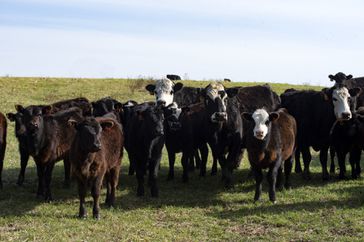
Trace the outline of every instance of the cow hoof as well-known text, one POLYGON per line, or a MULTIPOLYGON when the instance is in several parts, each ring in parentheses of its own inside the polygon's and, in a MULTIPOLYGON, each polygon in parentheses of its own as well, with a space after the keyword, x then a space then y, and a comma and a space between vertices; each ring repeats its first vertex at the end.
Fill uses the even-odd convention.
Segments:
POLYGON ((87 214, 79 214, 78 218, 84 220, 87 218, 87 214))
POLYGON ((46 197, 44 201, 47 203, 51 203, 53 200, 53 198, 51 197, 46 197))
POLYGON ((100 215, 98 214, 93 214, 93 218, 96 220, 100 220, 100 215))
POLYGON ((271 200, 272 204, 277 204, 277 201, 275 200, 271 200))

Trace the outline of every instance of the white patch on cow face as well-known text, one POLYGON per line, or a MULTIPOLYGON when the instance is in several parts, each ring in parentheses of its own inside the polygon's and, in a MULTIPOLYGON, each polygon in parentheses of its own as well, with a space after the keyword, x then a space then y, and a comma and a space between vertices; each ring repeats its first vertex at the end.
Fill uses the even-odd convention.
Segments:
POLYGON ((177 118, 175 119, 178 119, 182 111, 182 109, 177 106, 179 105, 175 102, 173 102, 169 108, 172 110, 173 110, 173 116, 177 118))
POLYGON ((252 117, 255 123, 255 126, 253 130, 254 136, 255 137, 260 140, 263 140, 266 136, 268 133, 269 114, 268 114, 266 110, 262 109, 257 109, 252 115, 252 117))
POLYGON ((209 99, 213 102, 222 102, 218 104, 219 111, 212 114, 211 119, 212 122, 218 122, 225 121, 227 120, 227 116, 226 109, 227 109, 226 105, 227 101, 227 93, 226 93, 223 85, 218 83, 212 83, 214 84, 210 84, 206 90, 206 94, 208 98, 209 99))
POLYGON ((334 107, 334 111, 335 115, 338 120, 347 120, 351 119, 352 115, 350 108, 349 102, 350 96, 348 89, 345 87, 340 87, 342 88, 335 89, 333 90, 332 95, 332 99, 334 107))
POLYGON ((130 101, 129 101, 123 106, 126 107, 133 107, 134 105, 134 103, 130 101))
POLYGON ((174 84, 171 80, 167 79, 156 80, 155 95, 157 104, 161 104, 162 106, 166 106, 170 105, 173 101, 174 91, 173 93, 173 88, 174 84))

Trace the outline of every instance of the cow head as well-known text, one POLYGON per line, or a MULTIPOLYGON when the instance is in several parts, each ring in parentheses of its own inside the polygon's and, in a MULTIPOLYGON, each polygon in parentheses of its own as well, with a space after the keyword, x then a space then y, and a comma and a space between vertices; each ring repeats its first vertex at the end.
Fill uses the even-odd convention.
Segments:
POLYGON ((329 77, 330 81, 335 81, 337 85, 338 84, 343 84, 344 81, 347 80, 351 79, 353 76, 351 75, 347 75, 341 72, 338 72, 338 73, 334 75, 331 74, 327 77, 329 77))
POLYGON ((269 134, 271 127, 271 123, 278 119, 279 117, 279 113, 275 112, 268 113, 265 109, 258 109, 253 113, 249 113, 245 112, 243 113, 243 117, 244 119, 249 121, 254 122, 253 134, 256 139, 263 140, 269 134))
POLYGON ((137 113, 139 120, 143 120, 144 123, 145 121, 146 129, 155 137, 164 135, 164 115, 163 110, 161 107, 157 106, 147 106, 145 109, 141 110, 137 110, 137 113))
POLYGON ((102 116, 106 114, 115 110, 116 111, 120 111, 122 107, 122 104, 119 102, 109 97, 105 98, 103 98, 97 101, 90 103, 92 104, 93 112, 92 110, 93 116, 97 117, 102 116))
POLYGON ((229 89, 225 90, 224 86, 220 83, 210 83, 206 88, 201 91, 201 96, 203 97, 208 115, 211 115, 210 119, 213 123, 226 122, 228 117, 227 112, 227 98, 235 96, 238 92, 238 90, 234 88, 229 89))
MULTIPOLYGON (((12 122, 15 122, 15 133, 16 137, 20 137, 25 135, 26 133, 26 128, 23 120, 23 116, 22 112, 18 111, 15 113, 7 113, 6 115, 8 119, 12 122)), ((16 110, 18 107, 22 109, 24 108, 20 105, 16 105, 16 110)))
POLYGON ((160 106, 164 107, 170 105, 173 101, 174 93, 178 91, 183 87, 183 83, 176 83, 176 84, 172 81, 168 79, 161 79, 156 81, 156 84, 150 84, 146 86, 146 90, 148 90, 151 95, 155 95, 156 101, 158 106, 160 106))
POLYGON ((102 131, 110 129, 114 126, 116 121, 110 118, 102 118, 86 117, 83 121, 78 121, 72 118, 68 120, 69 125, 74 126, 77 131, 77 133, 79 140, 80 149, 87 153, 93 153, 98 151, 102 149, 101 140, 102 131))
POLYGON ((341 85, 336 85, 330 89, 326 88, 323 89, 324 96, 326 100, 332 101, 334 108, 334 113, 337 120, 340 121, 348 120, 352 118, 352 111, 355 110, 357 97, 361 92, 361 88, 353 88, 348 90, 346 86, 339 84, 341 85))
POLYGON ((51 114, 53 108, 49 105, 45 105, 35 106, 32 105, 25 108, 24 109, 21 105, 17 105, 16 108, 22 115, 22 120, 24 124, 27 131, 31 134, 36 132, 42 129, 44 121, 44 116, 47 115, 51 114))
POLYGON ((164 109, 164 113, 166 124, 169 130, 174 131, 180 130, 181 126, 181 124, 179 120, 179 118, 182 112, 182 109, 178 107, 177 103, 175 102, 174 102, 168 106, 164 109))

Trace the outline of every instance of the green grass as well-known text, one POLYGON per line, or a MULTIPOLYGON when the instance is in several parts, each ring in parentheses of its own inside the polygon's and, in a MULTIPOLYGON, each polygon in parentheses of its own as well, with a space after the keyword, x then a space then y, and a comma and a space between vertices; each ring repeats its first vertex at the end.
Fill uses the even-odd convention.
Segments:
MULTIPOLYGON (((19 170, 19 157, 16 140, 14 136, 14 124, 10 123, 8 131, 8 143, 3 174, 4 188, 0 193, 0 241, 111 241, 122 240, 173 241, 204 241, 221 240, 238 241, 255 240, 278 241, 320 241, 335 240, 344 241, 363 240, 364 230, 364 179, 339 181, 333 179, 326 183, 321 180, 320 167, 316 152, 312 163, 313 179, 305 182, 300 175, 293 174, 292 180, 293 186, 291 190, 286 190, 277 193, 278 203, 274 205, 269 202, 266 179, 264 183, 263 203, 253 204, 254 181, 248 178, 248 163, 245 157, 240 168, 234 172, 236 186, 228 191, 223 188, 220 175, 213 177, 199 178, 197 172, 192 173, 188 185, 181 182, 181 164, 176 162, 176 179, 167 183, 168 160, 164 152, 159 179, 160 189, 160 197, 156 199, 151 198, 149 191, 144 198, 136 198, 136 178, 127 176, 128 160, 126 154, 123 160, 120 188, 117 192, 116 208, 112 209, 101 208, 101 221, 94 221, 91 216, 85 220, 79 220, 76 216, 78 212, 78 203, 77 188, 75 184, 69 189, 62 189, 63 173, 63 162, 57 163, 54 173, 52 185, 55 201, 49 204, 35 198, 36 184, 36 171, 31 158, 26 174, 26 179, 23 187, 19 187, 15 184, 19 170)), ((1 99, 0 112, 13 112, 15 104, 27 105, 48 103, 81 95, 93 100, 106 96, 111 96, 121 101, 132 99, 142 101, 154 99, 143 88, 148 81, 141 80, 96 79, 16 78, 0 78, 1 99)), ((279 93, 288 87, 320 89, 322 87, 295 86, 284 84, 272 84, 273 89, 279 93)), ((184 85, 199 86, 206 86, 207 82, 186 81, 184 85)), ((256 83, 229 83, 225 86, 254 85, 256 83)), ((91 206, 92 198, 88 196, 87 203, 88 213, 92 215, 91 206)), ((207 166, 211 168, 211 154, 207 166)), ((101 199, 104 201, 105 190, 101 199)))

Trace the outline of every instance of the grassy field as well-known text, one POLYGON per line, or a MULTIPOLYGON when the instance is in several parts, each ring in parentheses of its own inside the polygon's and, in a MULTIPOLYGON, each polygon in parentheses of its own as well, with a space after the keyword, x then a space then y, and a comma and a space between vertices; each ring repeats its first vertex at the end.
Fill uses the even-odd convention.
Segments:
MULTIPOLYGON (((55 201, 49 204, 36 199, 36 171, 34 162, 30 159, 23 188, 15 185, 19 169, 19 157, 16 140, 14 136, 14 126, 11 122, 8 129, 8 143, 3 174, 4 187, 0 194, 0 241, 113 241, 124 240, 137 241, 141 240, 154 241, 209 241, 216 240, 243 241, 250 240, 281 241, 364 241, 364 179, 339 181, 332 179, 326 183, 321 180, 320 167, 316 152, 312 165, 313 177, 312 181, 304 181, 300 175, 292 174, 293 189, 277 192, 278 203, 274 205, 268 201, 267 184, 265 179, 261 203, 253 204, 254 181, 248 178, 248 163, 245 157, 241 167, 234 173, 236 186, 230 190, 223 189, 220 175, 213 177, 199 178, 197 172, 191 175, 190 183, 186 184, 181 183, 181 163, 176 162, 176 179, 167 183, 168 160, 164 152, 159 179, 160 189, 160 197, 156 199, 151 198, 148 192, 144 198, 136 198, 136 178, 127 175, 128 157, 124 156, 119 190, 117 192, 116 208, 107 209, 102 205, 100 221, 95 221, 91 216, 85 220, 78 220, 78 203, 77 188, 74 183, 71 189, 62 189, 63 173, 63 162, 58 163, 54 172, 52 186, 55 201)), ((83 96, 93 100, 106 96, 110 96, 121 101, 132 99, 142 101, 154 99, 144 90, 147 80, 94 79, 17 78, 16 78, 4 77, 0 79, 1 100, 0 112, 13 112, 15 104, 27 105, 49 103, 63 99, 83 96)), ((279 93, 288 87, 321 89, 320 87, 296 86, 285 84, 272 84, 273 89, 279 93)), ((199 86, 207 86, 207 82, 186 81, 184 85, 199 86)), ((228 83, 227 86, 252 85, 257 83, 228 83)), ((89 215, 92 214, 90 195, 87 206, 89 215)), ((207 165, 211 168, 211 154, 207 165)), ((105 190, 101 199, 104 201, 105 190)))

